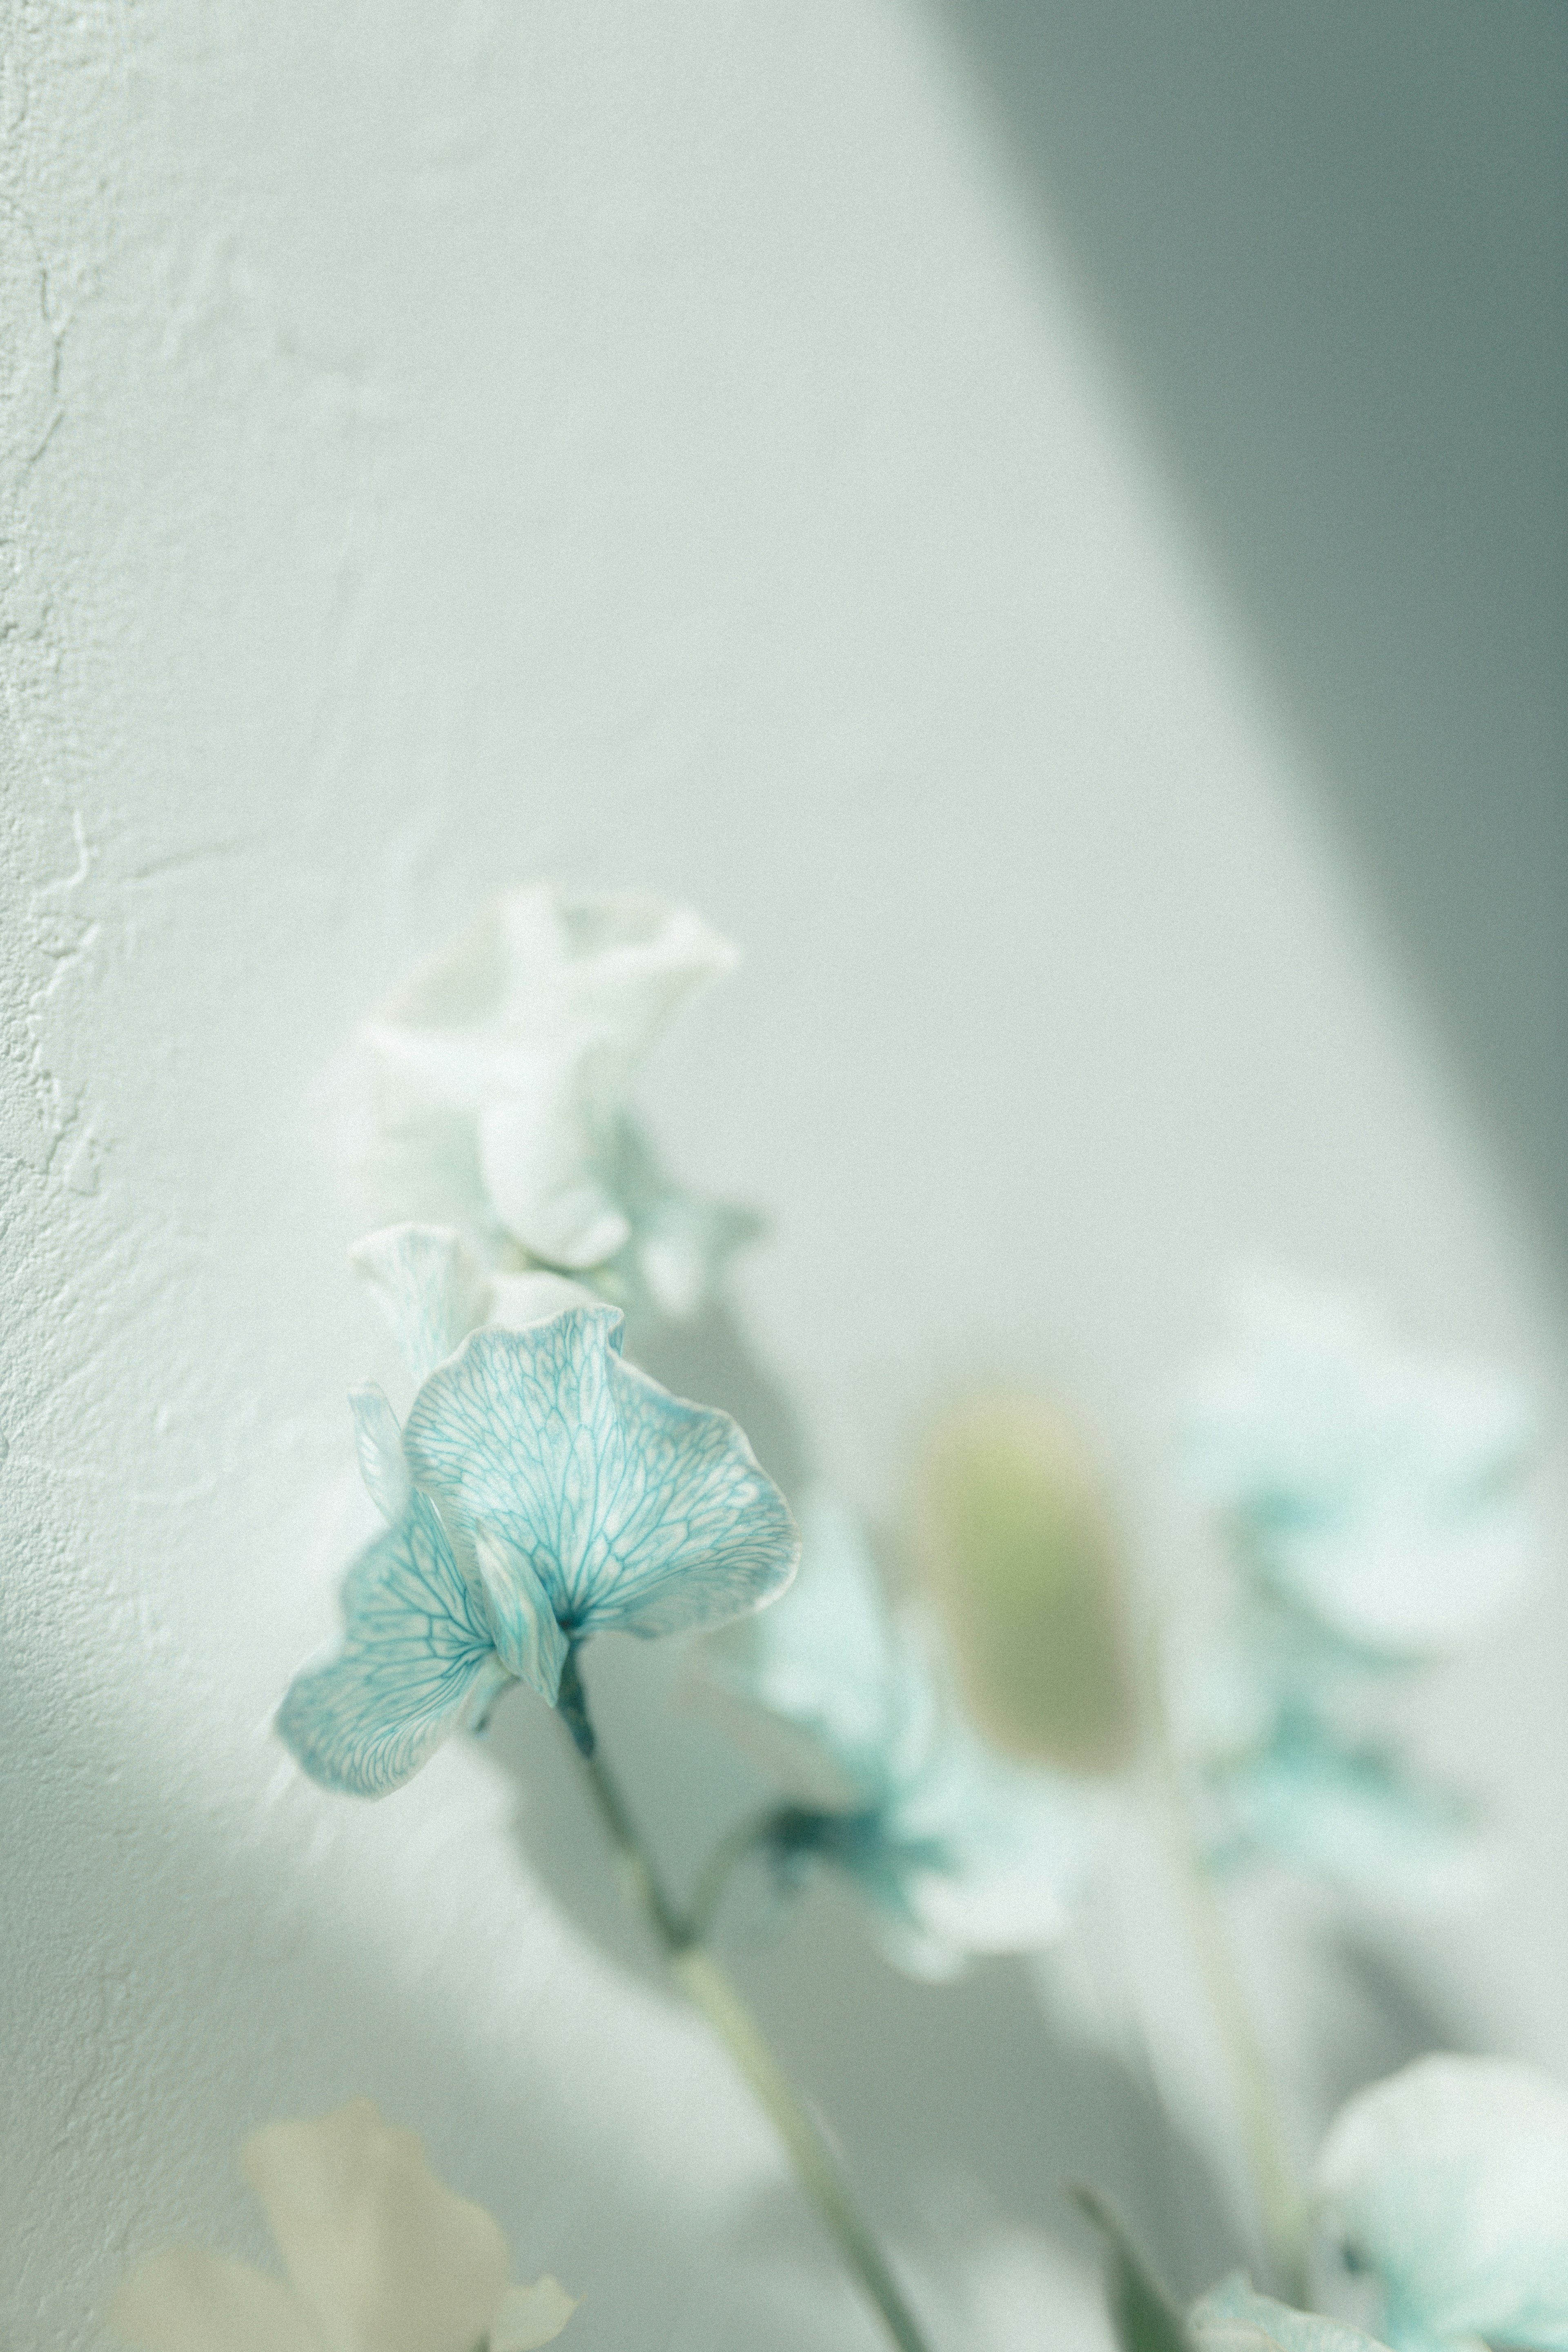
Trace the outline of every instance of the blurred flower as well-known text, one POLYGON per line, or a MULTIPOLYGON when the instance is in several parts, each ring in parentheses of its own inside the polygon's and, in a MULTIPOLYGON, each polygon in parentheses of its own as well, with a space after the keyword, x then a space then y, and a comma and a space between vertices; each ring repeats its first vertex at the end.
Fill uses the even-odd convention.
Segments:
MULTIPOLYGON (((372 1276, 422 1380, 403 1430, 383 1391, 365 1386, 352 1396, 365 1486, 390 1524, 351 1567, 342 1588, 345 1636, 336 1654, 296 1675, 278 1716, 279 1732, 310 1777, 331 1788, 375 1796, 400 1785, 454 1730, 478 1723, 509 1681, 522 1680, 555 1705, 571 1646, 610 1627, 647 1637, 719 1623, 757 1607, 790 1580, 798 1545, 785 1505, 728 1414, 677 1400, 621 1358, 623 1317, 603 1305, 571 1305, 516 1329, 491 1322, 430 1360, 476 1309, 475 1273, 450 1232, 405 1226, 366 1245, 372 1276)), ((517 1293, 503 1293, 501 1305, 524 1312, 517 1293)))
POLYGON ((523 2288, 508 2286, 510 2264, 503 2235, 489 2212, 455 2196, 430 2175, 416 2134, 386 2126, 369 2099, 359 2099, 319 2119, 273 2125, 243 2144, 241 2166, 264 2207, 288 2275, 288 2284, 237 2261, 194 2250, 173 2250, 144 2260, 126 2277, 110 2309, 112 2326, 147 2352, 531 2352, 556 2338, 576 2305, 552 2277, 523 2288))
POLYGON ((910 1630, 889 1621, 874 1571, 854 1527, 833 1504, 817 1495, 805 1512, 802 1570, 787 1598, 707 1645, 703 1663, 710 1687, 738 1708, 724 1718, 799 1801, 779 1816, 773 1857, 787 1874, 818 1859, 845 1871, 876 1908, 889 1954, 914 1974, 951 1976, 968 1956, 1039 1948, 1059 1937, 1089 1869, 1099 1820, 1093 1795, 1061 1778, 1011 1763, 988 1748, 944 1703, 910 1630))
POLYGON ((1057 1413, 1034 1397, 1000 1395, 979 1401, 949 1416, 929 1434, 916 1484, 916 1554, 924 1584, 939 1611, 967 1710, 994 1745, 1021 1759, 1081 1770, 1108 1770, 1128 1760, 1138 1731, 1119 1557, 1084 1449, 1057 1413))
POLYGON ((1355 2327, 1315 2313, 1303 2312, 1255 2293, 1247 2275, 1238 2271, 1193 2305, 1187 2325, 1199 2352, 1380 2352, 1375 2341, 1355 2327))
POLYGON ((1522 1391, 1496 1373, 1401 1347, 1371 1308, 1345 1295, 1278 1284, 1248 1294, 1236 1349, 1194 1386, 1185 1453, 1192 1483, 1219 1512, 1238 1587, 1226 1641, 1173 1693, 1178 1743, 1196 1763, 1216 1855, 1230 1860, 1260 1851, 1376 1895, 1439 1903, 1474 1895, 1485 1880, 1472 1809, 1447 1793, 1421 1787, 1385 1743, 1364 1738, 1344 1719, 1365 1691, 1382 1695, 1400 1671, 1449 1651, 1499 1613, 1519 1592, 1531 1563, 1531 1519, 1522 1484, 1531 1425, 1522 1391))
POLYGON ((737 953, 691 911, 638 896, 567 894, 541 884, 501 895, 452 944, 426 960, 361 1027, 320 1088, 332 1149, 356 1196, 371 1215, 453 1222, 488 1262, 518 1245, 538 1262, 593 1276, 616 1302, 684 1318, 701 1305, 728 1253, 758 1229, 750 1215, 691 1199, 665 1177, 628 1109, 628 1088, 637 1064, 669 1015, 704 981, 733 969, 737 953))
POLYGON ((1373 2290, 1373 2325, 1394 2352, 1481 2352, 1482 2345, 1531 2347, 1530 2352, 1568 2352, 1568 2095, 1526 2066, 1500 2061, 1443 2056, 1426 2058, 1354 2096, 1341 2112, 1325 2140, 1315 2176, 1314 2199, 1324 2240, 1352 2282, 1373 2290))

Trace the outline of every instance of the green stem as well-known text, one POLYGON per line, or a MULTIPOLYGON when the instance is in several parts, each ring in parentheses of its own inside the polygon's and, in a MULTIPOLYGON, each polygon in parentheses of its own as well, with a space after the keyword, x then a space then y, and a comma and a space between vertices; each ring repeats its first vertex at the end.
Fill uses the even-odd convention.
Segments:
POLYGON ((705 2016, 777 2129, 801 2185, 850 2272, 878 2311, 898 2352, 927 2352, 927 2347, 822 2130, 794 2090, 740 1994, 698 1939, 697 1917, 682 1917, 670 1902, 642 1844, 621 1791, 594 1740, 574 1660, 569 1661, 577 1724, 567 1724, 611 1844, 624 1895, 647 1921, 674 1981, 705 2016))

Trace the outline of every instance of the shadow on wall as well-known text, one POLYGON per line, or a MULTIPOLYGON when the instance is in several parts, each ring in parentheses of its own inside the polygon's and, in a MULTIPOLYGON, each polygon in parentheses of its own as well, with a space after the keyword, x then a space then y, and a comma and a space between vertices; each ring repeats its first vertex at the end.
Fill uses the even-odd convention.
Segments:
POLYGON ((1563 1252, 1568 1250, 1568 13, 1554 0, 1321 0, 1313 7, 1258 6, 1256 0, 931 0, 973 62, 1048 233, 1078 276, 1275 695, 1312 753, 1334 829, 1392 920, 1431 1008, 1563 1252))

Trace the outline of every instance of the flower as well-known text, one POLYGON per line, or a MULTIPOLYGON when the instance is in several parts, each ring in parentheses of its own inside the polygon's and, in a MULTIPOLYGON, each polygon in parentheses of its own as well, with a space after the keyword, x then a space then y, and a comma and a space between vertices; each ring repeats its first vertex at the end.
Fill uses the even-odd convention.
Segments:
POLYGON ((1377 2334, 1396 2352, 1480 2352, 1480 2345, 1530 2347, 1531 2352, 1568 2352, 1568 2095, 1526 2065, 1495 2060, 1436 2055, 1426 2058, 1357 2095, 1342 2108, 1327 2136, 1314 2177, 1314 2200, 1322 2240, 1351 2280, 1372 2285, 1377 2334))
POLYGON ((510 2259, 501 2231, 489 2213, 447 2190, 428 2171, 416 2135, 384 2125, 372 2101, 362 2098, 316 2120, 274 2124, 242 2145, 240 2164, 264 2207, 288 2275, 288 2284, 234 2260, 195 2250, 170 2250, 139 2263, 121 2285, 109 2315, 116 2330, 148 2352, 531 2352, 557 2337, 576 2304, 549 2275, 526 2287, 509 2286, 510 2259))
POLYGON ((1200 2352, 1382 2352, 1375 2341, 1352 2326, 1313 2313, 1300 2311, 1255 2292, 1245 2273, 1237 2272, 1195 2303, 1188 2315, 1189 2332, 1200 2352))
POLYGON ((1190 1480, 1219 1515, 1236 1581, 1236 1605, 1219 1650, 1175 1696, 1182 1739, 1194 1758, 1215 1854, 1228 1861, 1262 1851, 1368 1894, 1439 1903, 1473 1895, 1485 1878, 1472 1807, 1447 1792, 1421 1787, 1386 1746, 1363 1738, 1348 1720, 1366 1691, 1382 1696, 1393 1678, 1473 1636, 1518 1593, 1531 1561, 1531 1520, 1522 1482, 1531 1425, 1523 1392, 1498 1373, 1404 1348, 1368 1306, 1344 1295, 1279 1284, 1247 1296, 1237 1345, 1194 1385, 1185 1439, 1190 1480))
POLYGON ((628 1087, 638 1063, 670 1014, 705 981, 734 968, 736 952, 691 911, 644 897, 570 894, 540 884, 500 895, 456 941, 431 957, 366 1021, 321 1083, 330 1141, 355 1195, 376 1217, 436 1218, 457 1224, 488 1262, 521 1249, 531 1258, 573 1272, 589 1272, 615 1302, 686 1318, 702 1304, 727 1254, 759 1228, 749 1214, 690 1199, 664 1174, 627 1106, 628 1087))
POLYGON ((968 1956, 1041 1948, 1060 1936, 1089 1867, 1099 1817, 1090 1794, 1059 1776, 1014 1764, 987 1747, 942 1699, 911 1630, 890 1622, 861 1538, 842 1511, 819 1493, 805 1508, 802 1572, 785 1600, 707 1645, 703 1667, 732 1727, 801 1801, 779 1815, 773 1856, 787 1872, 817 1859, 845 1871, 876 1908, 890 1956, 915 1974, 951 1976, 968 1956))
POLYGON ((478 1724, 510 1681, 525 1681, 554 1706, 571 1648, 610 1627, 647 1637, 720 1623, 759 1606, 790 1581, 799 1547, 786 1507, 728 1414, 676 1399, 622 1359, 623 1317, 604 1304, 564 1304, 543 1319, 462 1329, 481 1302, 523 1311, 552 1300, 492 1279, 486 1293, 454 1232, 407 1225, 362 1244, 360 1259, 400 1331, 419 1384, 404 1428, 380 1389, 363 1387, 352 1398, 364 1484, 389 1524, 352 1565, 342 1591, 345 1636, 337 1653, 295 1676, 278 1716, 278 1730, 306 1771, 327 1787, 375 1796, 402 1784, 455 1729, 478 1724))

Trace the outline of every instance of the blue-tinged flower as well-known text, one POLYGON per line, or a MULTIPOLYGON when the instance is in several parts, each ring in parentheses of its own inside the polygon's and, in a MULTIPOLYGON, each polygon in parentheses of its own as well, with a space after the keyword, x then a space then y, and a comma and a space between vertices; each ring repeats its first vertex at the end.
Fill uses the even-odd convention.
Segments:
POLYGON ((1531 1561, 1531 1522, 1522 1481, 1533 1434, 1528 1402, 1517 1384, 1485 1368, 1427 1355, 1396 1343, 1376 1313, 1350 1296, 1278 1285, 1248 1295, 1237 1347, 1195 1385, 1189 1415, 1187 1461, 1194 1485, 1224 1515, 1243 1565, 1267 1590, 1354 1651, 1396 1660, 1442 1654, 1478 1632, 1521 1591, 1531 1561))
POLYGON ((1188 2328, 1200 2352, 1380 2352, 1375 2341, 1352 2326, 1318 2314, 1299 2310, 1256 2293, 1246 2274, 1238 2271, 1194 2303, 1188 2315, 1188 2328))
MULTIPOLYGON (((352 1399, 364 1483, 389 1524, 351 1567, 342 1592, 345 1633, 337 1653, 295 1677, 278 1717, 279 1731, 304 1769, 326 1786, 374 1796, 401 1785, 452 1732, 478 1724, 509 1682, 524 1681, 553 1706, 572 1646, 612 1627, 645 1637, 722 1623, 770 1600, 792 1577, 798 1546, 787 1508, 728 1414, 677 1399, 622 1359, 623 1317, 603 1304, 565 1305, 544 1318, 459 1330, 482 1295, 454 1234, 407 1226, 374 1238, 359 1255, 404 1341, 420 1384, 404 1428, 380 1390, 363 1387, 352 1399), (455 1349, 430 1360, 458 1332, 455 1349)), ((481 1297, 523 1318, 523 1293, 537 1307, 537 1283, 507 1278, 481 1297)))
POLYGON ((797 1803, 782 1820, 774 1857, 789 1867, 817 1859, 845 1871, 876 1908, 889 1954, 918 1975, 950 1976, 968 1956, 1041 1948, 1061 1935, 1090 1866, 1099 1822, 1096 1799, 1065 1777, 1013 1764, 985 1746, 945 1701, 911 1630, 890 1620, 861 1539, 842 1512, 819 1495, 805 1510, 802 1572, 785 1600, 706 1646, 705 1671, 731 1727, 773 1771, 797 1803))
POLYGON ((702 982, 734 968, 736 952, 691 911, 642 897, 569 894, 538 885, 499 897, 453 944, 426 961, 366 1023, 322 1083, 333 1149, 358 1200, 374 1215, 455 1223, 487 1264, 516 1255, 594 1276, 596 1286, 620 1303, 686 1317, 702 1304, 727 1254, 758 1229, 750 1215, 691 1199, 662 1172, 628 1106, 637 1064, 674 1010, 702 982))
POLYGON ((319 2119, 272 2125, 243 2144, 240 2164, 265 2210, 287 2273, 287 2283, 242 2263, 193 2249, 173 2250, 143 2259, 121 2284, 109 2315, 114 2329, 148 2352, 533 2352, 560 2335, 576 2304, 549 2275, 526 2287, 509 2286, 510 2263, 503 2234, 489 2212, 452 2194, 429 2174, 416 2134, 386 2126, 371 2101, 361 2098, 319 2119))
POLYGON ((1531 2352, 1568 2352, 1568 2095, 1531 2068, 1501 2061, 1442 2056, 1424 2059, 1354 2096, 1340 2113, 1324 2143, 1314 2179, 1314 2198, 1325 2247, 1373 2302, 1370 2323, 1394 2352, 1482 2352, 1483 2346, 1529 2347, 1531 2352))

